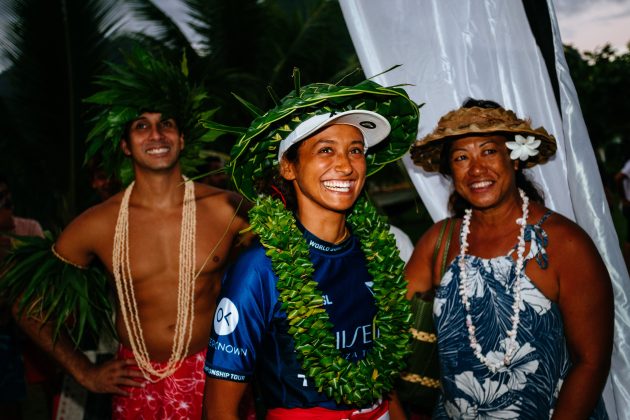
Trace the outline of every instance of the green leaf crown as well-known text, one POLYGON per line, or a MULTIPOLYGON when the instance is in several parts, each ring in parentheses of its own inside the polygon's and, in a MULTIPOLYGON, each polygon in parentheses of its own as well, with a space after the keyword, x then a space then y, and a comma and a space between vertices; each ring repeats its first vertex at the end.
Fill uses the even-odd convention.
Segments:
MULTIPOLYGON (((212 131, 227 132, 239 135, 239 139, 231 150, 231 162, 225 167, 239 192, 252 201, 256 198, 256 181, 267 176, 270 170, 278 164, 277 156, 279 143, 302 122, 315 115, 359 109, 373 111, 387 118, 391 126, 391 132, 387 140, 371 148, 366 157, 368 168, 368 176, 380 170, 383 166, 400 158, 415 140, 418 128, 419 106, 412 101, 401 87, 384 87, 370 80, 365 80, 354 86, 342 86, 324 83, 315 83, 302 87, 296 81, 296 89, 282 99, 279 105, 263 114, 254 106, 238 98, 256 117, 248 128, 229 127, 206 120, 201 123, 212 131)), ((294 78, 299 81, 299 73, 294 72, 294 78)))
POLYGON ((85 99, 87 103, 95 104, 98 112, 94 120, 94 125, 87 137, 86 161, 99 154, 102 159, 103 168, 108 174, 116 176, 126 184, 133 179, 131 161, 123 156, 119 144, 127 124, 144 112, 159 112, 168 118, 172 117, 177 121, 180 131, 184 133, 186 145, 180 157, 180 164, 185 174, 194 174, 198 166, 203 163, 200 154, 202 143, 213 140, 206 130, 198 124, 199 120, 210 118, 216 110, 209 111, 203 107, 207 97, 202 88, 194 85, 188 79, 188 68, 186 56, 182 57, 181 63, 176 64, 137 46, 125 58, 125 64, 106 63, 110 72, 97 77, 96 84, 102 87, 101 91, 85 99))

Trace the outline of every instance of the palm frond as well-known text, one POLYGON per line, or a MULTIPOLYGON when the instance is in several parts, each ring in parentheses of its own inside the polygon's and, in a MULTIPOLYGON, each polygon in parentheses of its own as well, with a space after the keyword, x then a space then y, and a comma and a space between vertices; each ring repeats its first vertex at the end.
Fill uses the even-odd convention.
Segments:
POLYGON ((22 192, 22 199, 32 211, 30 215, 47 225, 64 225, 78 210, 78 202, 90 193, 88 186, 79 181, 86 129, 84 116, 87 110, 80 100, 92 92, 91 75, 101 68, 103 60, 111 51, 110 35, 114 34, 125 20, 120 10, 120 1, 94 0, 52 0, 43 2, 36 0, 10 0, 4 4, 10 8, 10 20, 3 42, 9 53, 10 69, 3 73, 9 87, 2 93, 6 107, 23 143, 12 147, 11 158, 29 169, 24 177, 17 176, 14 189, 22 192), (33 157, 33 150, 37 150, 38 159, 33 157), (65 199, 64 205, 60 207, 61 197, 65 199))
POLYGON ((9 302, 17 302, 20 315, 34 318, 52 324, 55 340, 61 331, 67 331, 77 346, 86 334, 97 337, 104 333, 115 335, 115 330, 112 321, 113 307, 110 298, 110 286, 104 270, 95 266, 85 269, 78 268, 59 260, 51 250, 54 240, 49 231, 44 237, 15 237, 17 244, 3 262, 0 284, 0 297, 9 302))
POLYGON ((150 30, 150 37, 154 39, 164 46, 166 46, 175 51, 184 51, 191 58, 197 55, 188 38, 176 23, 161 9, 151 0, 126 0, 126 3, 140 20, 147 23, 150 30))

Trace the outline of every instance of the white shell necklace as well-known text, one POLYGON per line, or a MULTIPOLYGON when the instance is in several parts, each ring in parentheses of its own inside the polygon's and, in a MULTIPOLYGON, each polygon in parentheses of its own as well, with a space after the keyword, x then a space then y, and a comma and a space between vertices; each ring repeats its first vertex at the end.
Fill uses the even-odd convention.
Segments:
POLYGON ((458 265, 460 273, 459 295, 466 311, 466 323, 470 345, 477 359, 486 366, 493 374, 501 368, 509 365, 518 347, 517 338, 521 297, 521 286, 520 281, 523 275, 525 244, 525 230, 527 223, 529 199, 520 188, 519 193, 522 200, 522 217, 517 219, 516 223, 520 226, 515 273, 516 278, 513 285, 513 314, 511 318, 513 328, 507 332, 506 347, 504 356, 500 361, 489 360, 477 340, 475 332, 476 328, 472 320, 469 297, 472 293, 466 269, 465 259, 469 244, 467 238, 470 232, 470 222, 472 214, 472 209, 465 210, 460 237, 460 251, 458 265))
POLYGON ((139 316, 137 302, 135 297, 133 280, 131 274, 129 251, 129 202, 134 182, 128 186, 123 196, 116 225, 113 250, 113 272, 122 316, 128 335, 130 344, 137 364, 146 379, 152 382, 156 382, 170 375, 180 367, 188 352, 193 332, 194 313, 195 271, 196 206, 194 184, 184 176, 184 195, 182 207, 182 220, 179 249, 179 283, 177 293, 177 314, 174 332, 174 336, 170 358, 162 367, 154 366, 151 362, 139 316))

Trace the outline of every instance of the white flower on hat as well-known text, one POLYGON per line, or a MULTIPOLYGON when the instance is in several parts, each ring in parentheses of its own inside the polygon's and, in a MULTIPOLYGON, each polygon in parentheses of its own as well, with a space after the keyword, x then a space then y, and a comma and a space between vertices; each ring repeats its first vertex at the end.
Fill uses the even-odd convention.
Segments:
POLYGON ((537 149, 541 143, 541 140, 537 140, 534 136, 529 136, 525 137, 521 135, 515 135, 515 141, 506 142, 506 146, 511 150, 510 157, 513 160, 519 159, 525 161, 531 156, 536 156, 539 152, 537 149))

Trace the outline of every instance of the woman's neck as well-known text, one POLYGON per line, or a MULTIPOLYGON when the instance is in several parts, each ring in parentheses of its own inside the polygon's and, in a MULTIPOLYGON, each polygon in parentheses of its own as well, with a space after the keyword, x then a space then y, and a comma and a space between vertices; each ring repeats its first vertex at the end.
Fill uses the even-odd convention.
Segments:
POLYGON ((342 241, 348 237, 348 231, 346 225, 345 213, 330 212, 324 215, 320 214, 313 214, 316 212, 304 211, 298 208, 297 217, 305 228, 319 239, 331 243, 336 244, 342 241))
POLYGON ((517 193, 500 205, 495 207, 484 209, 477 209, 473 208, 472 220, 479 226, 485 229, 498 228, 508 225, 512 225, 517 218, 521 217, 522 213, 522 202, 517 193))

